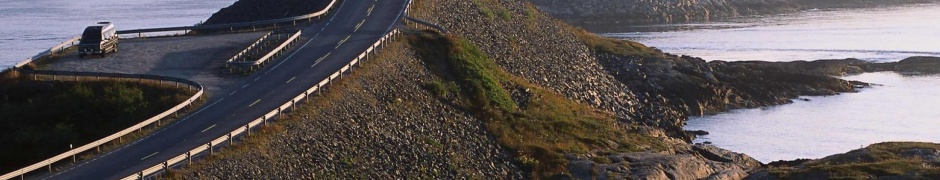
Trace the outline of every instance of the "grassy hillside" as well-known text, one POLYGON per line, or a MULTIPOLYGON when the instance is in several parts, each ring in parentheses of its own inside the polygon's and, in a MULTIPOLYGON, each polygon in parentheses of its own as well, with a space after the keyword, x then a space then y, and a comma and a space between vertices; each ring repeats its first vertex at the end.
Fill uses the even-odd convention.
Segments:
POLYGON ((566 174, 567 161, 564 157, 565 153, 620 152, 637 151, 663 147, 652 138, 633 133, 624 125, 616 122, 611 113, 596 110, 587 105, 573 102, 555 93, 527 82, 505 72, 475 46, 466 40, 450 36, 443 36, 431 33, 424 33, 410 38, 411 43, 430 70, 440 76, 443 81, 430 83, 425 86, 439 98, 454 102, 458 105, 473 112, 479 119, 484 120, 490 132, 497 136, 499 143, 513 152, 517 160, 536 177, 547 177, 566 174))

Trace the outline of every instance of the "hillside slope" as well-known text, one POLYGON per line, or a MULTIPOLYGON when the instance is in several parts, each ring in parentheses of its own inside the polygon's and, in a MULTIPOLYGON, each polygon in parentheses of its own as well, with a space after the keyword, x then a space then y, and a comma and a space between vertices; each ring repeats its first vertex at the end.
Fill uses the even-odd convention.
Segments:
POLYGON ((437 24, 448 30, 449 35, 409 30, 406 38, 395 41, 378 56, 311 103, 291 113, 291 118, 221 155, 176 173, 180 178, 288 178, 317 179, 335 177, 373 178, 377 177, 451 179, 460 177, 491 179, 550 178, 607 179, 741 179, 761 169, 762 164, 750 157, 711 146, 688 144, 693 136, 681 129, 689 115, 787 103, 797 95, 823 95, 851 92, 866 84, 841 80, 824 73, 832 69, 807 72, 796 66, 754 62, 706 62, 697 58, 668 55, 634 42, 607 39, 571 27, 550 17, 525 1, 481 0, 416 0, 410 12, 414 17, 437 24))

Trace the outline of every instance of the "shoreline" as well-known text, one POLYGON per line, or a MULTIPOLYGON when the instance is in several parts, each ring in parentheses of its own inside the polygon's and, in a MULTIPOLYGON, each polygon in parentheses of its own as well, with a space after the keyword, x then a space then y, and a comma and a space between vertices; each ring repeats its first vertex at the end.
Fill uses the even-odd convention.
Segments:
POLYGON ((893 98, 893 95, 909 95, 923 99, 935 99, 936 96, 898 93, 923 92, 934 86, 919 81, 938 82, 940 74, 932 73, 912 73, 889 71, 877 71, 839 76, 840 79, 863 81, 872 85, 856 92, 827 96, 802 96, 792 99, 793 103, 745 109, 737 109, 689 118, 689 122, 683 129, 697 134, 692 143, 703 143, 736 150, 751 155, 761 154, 763 158, 758 158, 763 164, 779 161, 790 161, 809 158, 815 159, 858 148, 860 145, 867 146, 884 142, 907 141, 940 143, 935 139, 914 137, 932 137, 929 132, 919 128, 896 130, 892 128, 876 128, 885 118, 876 114, 872 116, 846 115, 842 118, 833 118, 825 113, 844 114, 855 112, 866 114, 862 109, 873 110, 882 109, 899 114, 905 114, 906 119, 891 120, 899 127, 914 126, 929 123, 930 116, 915 110, 892 109, 890 105, 877 108, 865 108, 884 103, 895 105, 902 105, 913 103, 911 98, 893 98), (842 128, 873 128, 872 134, 881 134, 886 136, 867 136, 861 139, 844 139, 818 140, 795 132, 800 124, 814 124, 815 121, 824 121, 818 126, 805 127, 801 129, 821 137, 843 136, 852 133, 842 128), (818 150, 804 144, 824 144, 829 148, 818 148, 818 150), (830 132, 818 131, 826 127, 836 128, 830 132), (816 157, 804 156, 791 156, 798 154, 812 154, 816 157), (840 124, 856 122, 863 125, 840 125, 840 124), (771 135, 785 133, 787 137, 775 137, 771 135), (819 111, 806 108, 820 108, 831 111, 819 111), (760 140, 745 138, 746 136, 761 137, 760 140), (879 97, 890 98, 882 101, 876 101, 879 97), (798 141, 802 143, 780 143, 780 142, 798 141), (920 87, 915 90, 907 90, 912 87, 920 87), (921 82, 913 84, 907 80, 921 82), (794 127, 786 127, 788 123, 794 127))
POLYGON ((804 11, 821 10, 878 8, 925 4, 933 4, 940 3, 938 0, 926 0, 876 1, 868 0, 840 1, 831 0, 817 1, 788 0, 778 1, 756 1, 752 2, 727 0, 709 1, 701 1, 681 0, 672 4, 664 2, 597 0, 588 0, 577 3, 569 3, 562 0, 531 0, 540 10, 572 25, 588 29, 594 32, 606 32, 610 29, 621 29, 628 26, 640 25, 701 22, 717 21, 750 16, 774 16, 804 11))

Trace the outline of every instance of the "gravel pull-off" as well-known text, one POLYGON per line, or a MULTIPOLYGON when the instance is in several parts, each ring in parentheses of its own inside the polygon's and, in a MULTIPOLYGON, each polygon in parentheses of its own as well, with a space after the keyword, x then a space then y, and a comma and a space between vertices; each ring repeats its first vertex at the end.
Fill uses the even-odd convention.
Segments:
POLYGON ((224 151, 220 158, 198 164, 177 173, 183 179, 295 179, 362 178, 375 179, 411 178, 424 179, 451 179, 471 177, 478 179, 519 179, 521 171, 512 164, 508 156, 486 130, 481 121, 434 98, 428 91, 421 88, 425 82, 431 82, 437 77, 429 73, 403 41, 397 41, 384 49, 377 60, 367 61, 362 68, 356 70, 321 96, 292 113, 292 120, 282 120, 283 132, 261 137, 246 150, 224 151))
POLYGON ((95 72, 160 75, 187 79, 195 81, 203 85, 210 95, 215 94, 238 80, 238 76, 225 76, 219 68, 223 66, 226 60, 232 57, 263 36, 267 32, 254 32, 252 33, 226 34, 219 35, 129 39, 119 40, 119 52, 108 54, 103 58, 96 56, 87 56, 83 58, 79 58, 76 52, 69 53, 50 62, 49 70, 88 72, 95 72))

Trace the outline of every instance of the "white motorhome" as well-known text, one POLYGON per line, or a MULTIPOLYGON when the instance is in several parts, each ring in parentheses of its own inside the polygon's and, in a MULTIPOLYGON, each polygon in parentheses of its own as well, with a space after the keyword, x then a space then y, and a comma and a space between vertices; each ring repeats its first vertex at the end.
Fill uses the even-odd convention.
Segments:
POLYGON ((118 51, 118 37, 115 26, 110 22, 98 22, 98 23, 85 29, 78 45, 78 49, 79 57, 82 58, 87 55, 95 54, 104 57, 106 53, 113 53, 118 51))

